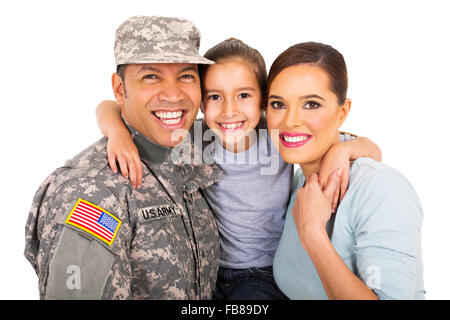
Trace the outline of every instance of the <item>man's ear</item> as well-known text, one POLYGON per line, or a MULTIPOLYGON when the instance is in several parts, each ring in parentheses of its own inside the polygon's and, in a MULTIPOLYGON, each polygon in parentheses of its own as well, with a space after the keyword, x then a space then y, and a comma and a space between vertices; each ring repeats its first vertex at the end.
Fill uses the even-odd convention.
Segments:
POLYGON ((350 99, 346 99, 343 105, 339 107, 339 127, 343 126, 342 125, 345 121, 350 111, 352 102, 350 99))
POLYGON ((125 91, 125 87, 123 82, 122 79, 119 74, 115 73, 112 76, 112 86, 115 97, 118 104, 122 107, 124 106, 125 91))

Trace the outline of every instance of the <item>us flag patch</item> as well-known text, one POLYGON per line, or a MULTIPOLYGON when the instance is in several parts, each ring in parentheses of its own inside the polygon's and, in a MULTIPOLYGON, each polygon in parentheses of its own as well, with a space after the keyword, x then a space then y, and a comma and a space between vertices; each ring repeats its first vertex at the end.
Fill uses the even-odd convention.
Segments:
POLYGON ((81 229, 104 242, 109 246, 111 246, 117 234, 117 232, 121 224, 121 220, 120 220, 105 210, 83 199, 79 199, 65 221, 66 223, 75 227, 81 229))

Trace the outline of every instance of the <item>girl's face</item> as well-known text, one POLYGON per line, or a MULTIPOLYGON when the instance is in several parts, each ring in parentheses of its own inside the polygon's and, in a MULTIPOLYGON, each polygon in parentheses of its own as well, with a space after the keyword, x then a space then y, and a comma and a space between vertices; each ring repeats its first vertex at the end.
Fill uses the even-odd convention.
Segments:
POLYGON ((328 74, 319 67, 307 64, 299 64, 287 68, 280 72, 273 81, 269 89, 268 112, 268 127, 274 144, 278 146, 279 151, 284 160, 289 163, 305 164, 320 161, 331 145, 339 141, 339 134, 338 130, 344 121, 350 109, 350 100, 346 100, 343 106, 339 106, 337 97, 330 89, 328 74))
POLYGON ((203 106, 203 110, 207 126, 214 131, 224 147, 228 150, 234 152, 240 152, 246 150, 252 142, 244 138, 259 124, 261 113, 261 91, 258 84, 255 73, 249 64, 240 59, 231 59, 208 66, 204 79, 203 106))

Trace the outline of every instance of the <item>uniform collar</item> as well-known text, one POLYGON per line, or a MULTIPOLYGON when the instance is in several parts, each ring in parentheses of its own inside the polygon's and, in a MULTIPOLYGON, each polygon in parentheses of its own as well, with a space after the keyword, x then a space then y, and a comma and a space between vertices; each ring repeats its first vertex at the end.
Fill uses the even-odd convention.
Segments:
POLYGON ((140 157, 144 160, 149 161, 153 163, 161 163, 170 161, 170 155, 172 148, 162 146, 156 143, 151 140, 146 136, 138 131, 128 123, 124 119, 125 123, 130 131, 132 138, 138 150, 140 157))
MULTIPOLYGON (((165 147, 157 144, 152 141, 146 136, 135 129, 123 118, 122 118, 129 130, 138 150, 141 159, 146 160, 152 163, 162 163, 169 164, 169 167, 163 165, 167 170, 170 167, 175 166, 181 169, 181 177, 180 178, 186 182, 186 191, 195 190, 198 188, 206 188, 219 180, 223 173, 222 169, 214 162, 210 165, 203 162, 198 163, 194 162, 189 164, 184 163, 179 165, 173 163, 171 155, 173 148, 165 147)), ((191 150, 195 149, 193 141, 185 141, 186 139, 181 142, 191 144, 191 150)))

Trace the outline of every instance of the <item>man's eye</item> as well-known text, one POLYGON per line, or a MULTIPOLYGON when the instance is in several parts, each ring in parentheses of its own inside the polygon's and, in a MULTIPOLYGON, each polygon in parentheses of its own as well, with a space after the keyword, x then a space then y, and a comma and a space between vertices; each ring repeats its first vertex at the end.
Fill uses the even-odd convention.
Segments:
POLYGON ((316 109, 320 107, 321 105, 318 103, 313 101, 309 101, 305 103, 304 108, 307 109, 316 109))
POLYGON ((237 97, 245 99, 246 98, 250 97, 250 94, 246 93, 242 93, 237 97))
POLYGON ((158 79, 157 75, 153 74, 150 74, 146 75, 142 78, 144 79, 153 80, 158 79))
POLYGON ((184 76, 183 74, 180 78, 184 80, 194 80, 195 78, 195 76, 191 74, 185 74, 184 76))
POLYGON ((282 102, 278 101, 272 101, 274 102, 270 102, 270 104, 273 109, 278 109, 276 110, 284 108, 284 104, 282 102))

